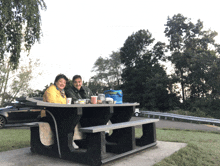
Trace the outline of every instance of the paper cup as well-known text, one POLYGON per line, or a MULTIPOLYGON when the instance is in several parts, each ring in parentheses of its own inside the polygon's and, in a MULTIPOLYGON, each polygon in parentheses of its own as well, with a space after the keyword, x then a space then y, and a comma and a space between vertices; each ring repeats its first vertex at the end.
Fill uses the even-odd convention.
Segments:
POLYGON ((66 104, 71 104, 72 98, 67 98, 66 100, 66 104))
POLYGON ((97 96, 91 96, 91 104, 97 104, 97 96))

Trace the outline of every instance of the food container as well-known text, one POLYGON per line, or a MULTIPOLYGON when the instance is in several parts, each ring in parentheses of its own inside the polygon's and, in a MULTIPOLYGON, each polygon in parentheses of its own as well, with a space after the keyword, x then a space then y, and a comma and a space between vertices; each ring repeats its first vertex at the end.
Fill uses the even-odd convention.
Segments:
POLYGON ((105 101, 107 102, 105 103, 112 104, 114 103, 114 100, 112 98, 108 97, 106 97, 105 101))
POLYGON ((116 104, 122 104, 123 102, 123 95, 122 90, 108 90, 104 91, 104 92, 106 99, 108 97, 113 98, 114 101, 116 101, 116 104))
POLYGON ((79 99, 78 102, 78 104, 86 104, 86 99, 79 99))
POLYGON ((90 104, 91 103, 90 99, 86 99, 86 104, 90 104))
POLYGON ((98 96, 97 100, 105 101, 105 94, 98 94, 98 96))

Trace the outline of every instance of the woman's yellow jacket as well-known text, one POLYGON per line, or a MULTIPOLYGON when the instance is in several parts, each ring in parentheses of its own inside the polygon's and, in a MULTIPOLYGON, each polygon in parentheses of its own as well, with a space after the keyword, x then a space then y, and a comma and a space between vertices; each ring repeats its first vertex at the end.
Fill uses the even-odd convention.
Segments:
POLYGON ((51 103, 55 103, 66 104, 66 96, 64 97, 61 96, 61 92, 57 89, 55 85, 51 85, 45 92, 43 96, 43 101, 51 103))

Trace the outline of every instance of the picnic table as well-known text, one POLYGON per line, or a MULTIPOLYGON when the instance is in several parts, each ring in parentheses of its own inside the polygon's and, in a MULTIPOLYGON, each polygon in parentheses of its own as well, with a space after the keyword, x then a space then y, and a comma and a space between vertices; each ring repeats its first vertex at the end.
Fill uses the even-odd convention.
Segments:
POLYGON ((44 110, 54 120, 48 123, 52 126, 54 126, 54 132, 56 136, 54 144, 48 147, 42 144, 40 139, 39 128, 37 124, 43 122, 35 122, 33 126, 31 126, 31 151, 35 153, 56 157, 90 165, 101 165, 108 162, 128 155, 156 145, 156 131, 155 122, 160 121, 157 119, 145 119, 134 121, 129 121, 134 114, 135 108, 139 103, 108 104, 60 104, 44 102, 38 98, 20 98, 16 100, 21 102, 26 106, 44 110), (74 149, 72 145, 73 132, 77 123, 81 123, 81 127, 79 130, 85 134, 85 138, 75 141, 79 148, 80 149, 74 149), (135 126, 142 126, 143 135, 139 138, 135 138, 135 126), (113 131, 109 135, 105 132, 109 130, 113 131), (110 120, 111 124, 110 125, 106 125, 110 120))

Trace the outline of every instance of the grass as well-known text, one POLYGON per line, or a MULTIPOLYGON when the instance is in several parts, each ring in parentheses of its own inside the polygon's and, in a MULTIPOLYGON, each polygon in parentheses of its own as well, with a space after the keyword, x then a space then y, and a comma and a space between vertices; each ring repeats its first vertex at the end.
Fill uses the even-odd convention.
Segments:
POLYGON ((30 130, 24 129, 1 129, 0 132, 0 152, 10 150, 26 147, 29 147, 30 145, 30 130))
MULTIPOLYGON (((160 141, 179 142, 188 144, 186 147, 181 149, 177 152, 158 163, 154 165, 156 166, 202 166, 200 165, 216 166, 220 165, 220 133, 214 132, 195 131, 189 130, 164 129, 163 129, 157 129, 157 140, 160 141)), ((0 129, 0 151, 4 151, 16 149, 30 146, 30 131, 25 129, 0 129)), ((141 129, 136 129, 136 137, 141 137, 141 129)))
MULTIPOLYGON (((184 148, 181 149, 177 152, 158 163, 153 166, 203 166, 201 165, 210 166, 216 166, 220 165, 220 133, 214 132, 195 131, 189 130, 164 129, 157 129, 157 140, 160 141, 176 142, 187 143, 188 145, 184 148)), ((138 135, 140 134, 138 131, 138 135)))

